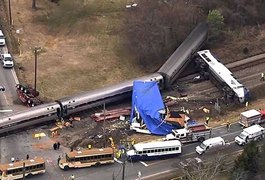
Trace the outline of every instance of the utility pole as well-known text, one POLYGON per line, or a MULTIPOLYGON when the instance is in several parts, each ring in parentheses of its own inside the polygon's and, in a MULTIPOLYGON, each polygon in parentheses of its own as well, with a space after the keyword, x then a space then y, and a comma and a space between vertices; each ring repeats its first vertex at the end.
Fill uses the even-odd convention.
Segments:
POLYGON ((126 151, 127 150, 123 149, 123 154, 122 152, 123 159, 123 163, 122 176, 122 180, 125 180, 125 169, 126 165, 125 167, 126 163, 125 165, 126 161, 126 151))
POLYGON ((26 171, 25 166, 25 162, 23 162, 23 180, 25 180, 25 169, 26 171))
POLYGON ((34 86, 35 93, 37 93, 37 91, 36 87, 37 85, 36 86, 37 83, 37 50, 38 50, 36 46, 34 50, 35 58, 35 73, 34 86))
POLYGON ((105 128, 105 118, 106 120, 105 113, 105 104, 104 102, 103 109, 103 114, 104 118, 103 125, 103 129, 104 133, 103 131, 104 141, 104 149, 106 146, 106 135, 105 131, 106 133, 105 128))
POLYGON ((9 11, 9 23, 11 27, 12 25, 12 17, 11 8, 11 4, 10 0, 8 1, 9 11))
POLYGON ((42 49, 40 47, 36 47, 34 48, 35 62, 35 72, 34 85, 34 89, 36 95, 37 93, 37 86, 36 88, 37 84, 37 62, 38 52, 42 49))

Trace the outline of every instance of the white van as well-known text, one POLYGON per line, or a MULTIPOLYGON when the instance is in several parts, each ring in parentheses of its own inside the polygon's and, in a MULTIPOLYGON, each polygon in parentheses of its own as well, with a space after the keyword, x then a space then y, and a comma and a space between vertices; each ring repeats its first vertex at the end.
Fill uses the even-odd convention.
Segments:
POLYGON ((247 128, 243 129, 243 131, 235 138, 235 142, 239 145, 244 145, 249 142, 252 141, 256 141, 261 139, 264 138, 265 134, 265 128, 264 128, 259 125, 255 125, 251 126, 247 128))
POLYGON ((215 138, 211 138, 204 141, 198 146, 196 148, 196 152, 201 155, 202 154, 203 154, 206 150, 211 149, 218 147, 225 146, 226 143, 225 142, 223 138, 221 137, 213 137, 215 138))
POLYGON ((6 42, 5 44, 5 37, 1 29, 0 31, 0 46, 5 46, 6 42))

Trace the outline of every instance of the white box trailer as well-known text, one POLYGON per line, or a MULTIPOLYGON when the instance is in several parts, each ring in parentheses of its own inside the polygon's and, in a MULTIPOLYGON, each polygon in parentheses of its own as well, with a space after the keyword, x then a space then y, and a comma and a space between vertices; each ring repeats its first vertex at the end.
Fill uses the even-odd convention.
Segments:
POLYGON ((235 138, 235 142, 239 145, 244 145, 249 142, 252 141, 256 141, 261 139, 264 138, 265 134, 265 128, 264 128, 259 125, 255 125, 251 126, 247 128, 243 129, 243 131, 235 138))
POLYGON ((245 127, 248 127, 255 124, 259 124, 265 122, 265 119, 262 119, 261 116, 262 116, 261 112, 258 111, 254 109, 250 110, 249 110, 241 113, 240 116, 239 123, 245 127))

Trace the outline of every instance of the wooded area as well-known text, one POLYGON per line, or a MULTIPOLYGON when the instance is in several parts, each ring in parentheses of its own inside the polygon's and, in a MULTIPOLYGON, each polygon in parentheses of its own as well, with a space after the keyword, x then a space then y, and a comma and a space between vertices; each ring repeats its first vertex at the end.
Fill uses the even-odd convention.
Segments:
POLYGON ((181 1, 169 0, 141 0, 136 8, 126 12, 124 27, 128 41, 128 49, 137 54, 138 58, 138 63, 145 66, 151 62, 157 64, 157 67, 163 63, 165 59, 169 56, 184 39, 187 35, 196 25, 199 21, 206 21, 210 22, 210 34, 209 43, 217 43, 225 40, 230 37, 226 35, 226 32, 233 31, 239 31, 242 26, 259 26, 264 23, 265 17, 265 0, 260 0, 256 1, 252 0, 226 0, 222 1, 214 0, 185 0, 181 1))

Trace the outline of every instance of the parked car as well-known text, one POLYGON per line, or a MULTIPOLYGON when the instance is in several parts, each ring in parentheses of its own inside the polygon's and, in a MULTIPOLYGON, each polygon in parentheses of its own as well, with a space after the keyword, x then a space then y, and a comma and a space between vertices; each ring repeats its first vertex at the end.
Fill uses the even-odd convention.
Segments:
POLYGON ((13 59, 11 55, 12 54, 6 53, 8 54, 1 54, 1 58, 3 65, 3 67, 7 67, 12 68, 14 65, 13 59))
POLYGON ((6 42, 5 44, 5 37, 1 29, 0 31, 0 46, 5 46, 6 42))

